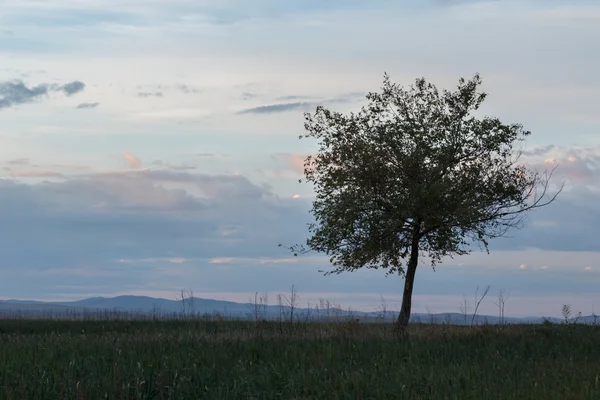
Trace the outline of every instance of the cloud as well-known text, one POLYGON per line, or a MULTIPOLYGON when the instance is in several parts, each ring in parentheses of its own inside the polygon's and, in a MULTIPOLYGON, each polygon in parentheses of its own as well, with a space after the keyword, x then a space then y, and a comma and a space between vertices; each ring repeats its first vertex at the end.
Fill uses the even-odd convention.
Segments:
POLYGON ((128 167, 137 169, 142 167, 142 163, 140 159, 132 154, 128 152, 123 152, 123 157, 128 167))
POLYGON ((454 6, 463 4, 476 3, 483 3, 493 1, 497 1, 495 0, 433 0, 434 4, 440 6, 454 6))
POLYGON ((67 95, 68 96, 78 93, 84 90, 85 86, 86 85, 82 82, 78 81, 74 81, 60 86, 60 90, 64 91, 67 95))
POLYGON ((80 173, 84 171, 89 171, 93 170, 93 168, 87 165, 67 164, 51 164, 47 166, 49 168, 62 170, 71 173, 80 173))
POLYGON ((272 159, 276 161, 283 161, 283 166, 279 167, 285 170, 289 170, 293 171, 297 175, 304 175, 304 164, 305 160, 309 154, 291 153, 279 153, 272 156, 272 159))
POLYGON ((175 86, 175 88, 182 92, 187 94, 194 93, 199 93, 202 91, 201 90, 185 84, 179 84, 175 86))
POLYGON ((493 241, 490 248, 501 249, 517 245, 521 248, 534 247, 547 250, 586 251, 600 251, 600 243, 593 227, 600 222, 600 203, 596 200, 600 191, 600 146, 576 146, 572 147, 553 145, 534 146, 524 152, 520 162, 528 167, 541 173, 554 169, 548 190, 549 195, 553 195, 563 182, 566 186, 553 203, 528 213, 524 229, 509 232, 510 242, 502 239, 493 241))
POLYGON ((579 184, 590 185, 600 188, 600 146, 579 147, 571 147, 551 145, 533 147, 532 149, 523 151, 523 157, 521 162, 536 170, 541 171, 548 170, 557 167, 553 174, 554 179, 557 181, 567 180, 569 183, 579 185, 579 184))
POLYGON ((241 99, 245 101, 246 100, 250 100, 255 98, 259 95, 253 93, 245 92, 241 94, 241 99))
POLYGON ((148 263, 163 263, 165 262, 177 264, 181 264, 192 260, 184 258, 178 257, 174 258, 164 257, 153 257, 155 258, 135 259, 124 259, 122 258, 117 260, 117 262, 122 263, 137 263, 141 262, 148 263))
POLYGON ((106 177, 102 173, 92 178, 73 178, 63 182, 46 182, 35 187, 38 192, 42 192, 60 210, 71 208, 77 213, 95 213, 100 212, 109 215, 120 210, 125 211, 129 210, 133 212, 174 212, 195 210, 201 208, 201 202, 183 190, 170 190, 161 185, 156 185, 151 181, 142 178, 120 177, 115 175, 106 177))
POLYGON ((11 160, 10 160, 6 162, 7 164, 12 165, 32 165, 30 159, 26 158, 19 158, 11 160))
POLYGON ((146 111, 144 112, 139 112, 132 115, 133 116, 140 120, 150 120, 154 121, 161 120, 174 120, 179 123, 183 120, 187 120, 191 121, 204 119, 211 114, 211 110, 196 108, 166 108, 168 109, 146 111))
POLYGON ((305 174, 304 173, 304 164, 305 160, 308 156, 308 154, 297 154, 293 153, 291 154, 287 154, 286 157, 293 171, 301 175, 305 174))
POLYGON ((137 96, 146 98, 149 97, 163 97, 163 93, 159 91, 155 91, 157 92, 141 92, 137 93, 137 96))
MULTIPOLYGON (((328 268, 327 259, 316 254, 294 258, 277 244, 301 243, 306 235, 306 223, 311 222, 308 201, 277 196, 269 187, 253 182, 244 175, 198 173, 164 170, 116 170, 90 172, 68 177, 59 182, 25 183, 14 181, 0 181, 0 219, 11 225, 11 231, 0 232, 0 239, 5 245, 0 271, 4 274, 30 274, 31 287, 48 287, 55 292, 66 283, 80 287, 72 292, 86 295, 86 285, 107 285, 104 294, 116 291, 130 293, 140 288, 177 292, 182 286, 198 290, 206 286, 223 291, 283 290, 295 282, 301 291, 368 291, 397 291, 397 278, 385 279, 380 271, 366 271, 325 278, 317 270, 328 268), (62 272, 36 280, 41 272, 59 269, 78 270, 83 266, 96 274, 92 278, 62 272), (221 269, 217 265, 235 269, 235 279, 231 278, 232 270, 221 269), (29 251, 33 242, 37 252, 29 251)), ((466 265, 458 268, 450 259, 440 265, 435 273, 424 265, 419 281, 420 293, 459 294, 486 282, 493 282, 496 288, 511 288, 515 294, 534 291, 576 290, 568 287, 592 287, 592 278, 586 282, 570 268, 573 262, 587 266, 597 258, 597 253, 554 252, 549 250, 525 251, 491 251, 490 255, 478 252, 461 259, 466 265), (543 285, 536 285, 535 267, 512 273, 509 265, 549 265, 543 285)), ((553 245, 552 240, 558 241, 572 235, 576 242, 589 233, 582 220, 593 230, 596 220, 578 219, 576 228, 563 226, 560 218, 561 229, 552 232, 551 239, 538 237, 539 230, 529 228, 524 230, 526 246, 553 245)), ((510 245, 513 249, 524 241, 520 237, 510 245)))
POLYGON ((276 98, 277 101, 283 101, 285 102, 249 108, 239 111, 238 114, 271 114, 280 113, 297 110, 301 110, 308 111, 320 104, 353 103, 358 99, 364 97, 366 93, 360 92, 350 92, 327 99, 321 100, 320 102, 314 101, 303 101, 289 102, 292 100, 302 100, 319 99, 319 97, 297 95, 281 96, 276 98))
POLYGON ((281 241, 299 241, 304 234, 301 230, 306 220, 307 205, 280 198, 263 186, 257 186, 241 175, 211 175, 164 171, 132 171, 128 173, 97 173, 68 177, 58 182, 44 182, 28 184, 9 180, 0 180, 0 217, 12 226, 11 230, 0 232, 0 238, 10 250, 4 254, 0 266, 20 266, 37 269, 83 262, 88 265, 105 264, 120 259, 161 258, 175 259, 257 257, 271 257, 286 254, 276 246, 281 241), (35 254, 28 250, 31 243, 38 243, 35 254), (60 239, 55 234, 60 230, 60 239))
POLYGON ((255 107, 242 110, 237 113, 240 114, 268 114, 279 113, 296 110, 307 110, 311 108, 314 104, 307 102, 293 102, 291 103, 282 103, 255 107))
POLYGON ((45 95, 48 93, 48 85, 42 84, 29 88, 22 82, 8 82, 0 83, 0 109, 10 107, 16 104, 20 104, 34 101, 35 99, 45 95))
POLYGON ((80 109, 92 109, 98 107, 100 103, 96 102, 92 103, 81 103, 75 108, 80 109))
POLYGON ((66 177, 53 166, 40 166, 35 164, 28 158, 18 158, 10 160, 5 163, 7 166, 3 168, 6 172, 6 176, 13 178, 64 178, 66 177))
MULTIPOLYGON (((312 2, 224 2, 217 7, 206 1, 117 1, 81 3, 75 0, 58 0, 50 2, 4 2, 2 26, 19 33, 0 42, 15 71, 0 70, 0 80, 16 77, 36 60, 48 66, 49 75, 34 81, 37 72, 24 79, 29 90, 53 77, 68 79, 75 70, 93 77, 97 85, 89 88, 106 109, 106 113, 56 113, 44 107, 32 107, 26 113, 8 113, 2 127, 10 139, 2 146, 6 159, 20 155, 73 165, 102 159, 120 143, 133 151, 143 148, 151 161, 161 153, 227 152, 233 155, 226 160, 199 162, 201 174, 183 174, 187 158, 165 160, 159 171, 64 169, 42 165, 38 169, 79 175, 48 185, 14 177, 15 186, 2 187, 0 216, 10 223, 12 237, 7 238, 8 257, 2 260, 4 290, 30 278, 23 275, 4 280, 4 274, 24 273, 53 264, 74 267, 88 264, 114 276, 104 284, 126 290, 147 276, 162 282, 143 262, 115 266, 106 260, 128 254, 131 259, 249 256, 284 257, 271 243, 297 243, 306 233, 308 191, 298 188, 299 160, 278 159, 282 176, 252 177, 254 169, 271 167, 269 155, 286 150, 304 154, 315 150, 310 142, 298 142, 300 109, 272 114, 255 125, 248 118, 231 118, 230 109, 301 102, 329 102, 342 109, 355 100, 347 93, 377 89, 385 67, 395 81, 406 85, 422 74, 442 87, 453 88, 457 78, 477 64, 490 96, 482 111, 523 124, 533 132, 531 142, 547 146, 523 156, 542 169, 551 167, 544 160, 557 159, 556 177, 571 182, 555 204, 531 213, 523 230, 509 233, 515 238, 493 240, 490 258, 461 258, 460 262, 480 261, 479 267, 497 261, 499 281, 483 272, 472 276, 457 274, 456 283, 470 291, 475 282, 536 286, 535 266, 547 264, 551 267, 541 275, 557 277, 553 260, 540 260, 558 247, 572 258, 562 264, 591 278, 596 272, 584 274, 583 265, 593 265, 594 256, 582 261, 581 249, 598 249, 598 173, 593 154, 571 153, 571 143, 592 143, 600 128, 598 116, 598 42, 587 39, 599 30, 597 4, 560 6, 534 1, 487 2, 480 7, 462 6, 439 11, 428 2, 350 1, 312 2), (185 96, 176 86, 181 80, 191 87, 215 87, 215 96, 185 96), (126 98, 139 92, 164 93, 159 109, 148 107, 150 99, 126 98), (214 173, 227 161, 226 170, 246 171, 241 179, 214 173), (389 51, 389 44, 377 37, 412 37, 395 43, 395 51, 389 51), (252 101, 241 102, 240 91, 259 93, 252 101), (545 253, 528 260, 529 247, 544 248, 545 253), (69 149, 69 154, 44 152, 44 148, 69 149), (472 45, 461 49, 448 44, 468 41, 472 45), (39 245, 42 253, 35 260, 30 249, 39 245), (511 29, 516 18, 527 30, 511 29), (520 249, 508 259, 502 249, 520 249), (432 27, 421 35, 410 35, 424 26, 432 27), (274 189, 260 185, 268 178, 274 189), (210 113, 199 123, 203 108, 210 113), (224 27, 216 21, 236 21, 224 27), (529 266, 525 271, 517 269, 522 262, 529 266), (175 125, 185 118, 186 125, 175 125)), ((260 268, 222 283, 254 290, 261 280, 288 286, 295 281, 312 288, 315 275, 304 272, 260 275, 260 268)), ((210 265, 185 263, 168 285, 180 286, 196 275, 199 288, 214 276, 210 265)), ((49 93, 32 96, 31 102, 65 94, 48 85, 49 93)), ((447 275, 432 275, 431 281, 448 279, 458 269, 449 262, 447 275)), ((353 288, 364 284, 375 291, 382 280, 368 286, 360 274, 353 288)), ((5 164, 24 174, 37 168, 5 164)), ((445 290, 426 281, 422 287, 445 290)), ((40 290, 51 286, 42 280, 40 290)))
POLYGON ((137 85, 136 88, 140 91, 135 94, 139 97, 147 98, 152 97, 165 97, 165 93, 173 91, 186 94, 192 94, 201 93, 203 90, 188 84, 150 84, 146 85, 137 85))
POLYGON ((223 257, 221 258, 216 258, 209 260, 209 263, 212 264, 228 264, 234 261, 234 258, 231 258, 223 257))
POLYGON ((60 172, 48 170, 23 170, 19 171, 10 171, 9 176, 16 178, 64 178, 64 175, 60 172))
POLYGON ((195 156, 205 158, 218 158, 216 157, 223 158, 230 158, 231 156, 231 154, 221 153, 222 154, 214 153, 196 153, 195 156))
POLYGON ((546 155, 556 148, 556 146, 551 144, 550 145, 538 146, 531 148, 533 149, 527 150, 523 150, 523 155, 526 156, 535 156, 546 155))
POLYGON ((279 258, 275 259, 262 259, 260 260, 260 264, 264 265, 265 264, 282 264, 297 263, 299 262, 298 258, 279 258))
POLYGON ((163 160, 156 160, 152 162, 152 165, 165 169, 177 171, 195 170, 197 167, 193 165, 190 165, 185 163, 177 165, 162 161, 163 160))
POLYGON ((295 100, 312 100, 317 99, 317 98, 313 96, 297 95, 289 95, 285 96, 281 96, 276 98, 277 101, 282 101, 287 102, 295 100))
POLYGON ((349 93, 345 93, 331 99, 327 100, 327 103, 352 103, 357 101, 358 100, 364 100, 367 93, 363 92, 351 92, 349 93))
POLYGON ((41 84, 31 87, 27 87, 25 83, 21 81, 13 81, 9 82, 0 82, 0 109, 9 107, 20 104, 32 102, 46 95, 51 91, 61 91, 65 93, 69 96, 79 92, 83 90, 85 86, 82 82, 75 81, 62 85, 41 84))

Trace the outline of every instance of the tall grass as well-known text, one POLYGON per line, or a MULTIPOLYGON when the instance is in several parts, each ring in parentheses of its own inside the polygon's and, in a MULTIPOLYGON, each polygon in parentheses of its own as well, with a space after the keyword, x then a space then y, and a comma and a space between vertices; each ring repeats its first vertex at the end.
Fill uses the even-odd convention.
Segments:
POLYGON ((242 321, 198 319, 180 320, 45 320, 12 319, 0 321, 0 399, 334 399, 600 399, 600 327, 580 325, 489 325, 470 327, 416 324, 409 326, 410 340, 401 342, 393 338, 388 324, 362 323, 352 318, 338 323, 318 322, 242 321))

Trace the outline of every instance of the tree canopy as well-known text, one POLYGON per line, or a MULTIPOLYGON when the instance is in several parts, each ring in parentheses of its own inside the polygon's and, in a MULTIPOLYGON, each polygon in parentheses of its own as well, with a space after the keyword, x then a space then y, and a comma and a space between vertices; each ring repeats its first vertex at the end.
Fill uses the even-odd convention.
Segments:
POLYGON ((381 93, 368 93, 369 103, 356 113, 343 114, 318 106, 314 114, 305 113, 305 134, 299 137, 317 139, 319 146, 318 151, 305 159, 304 172, 306 181, 314 185, 316 195, 311 211, 315 222, 309 225, 310 236, 305 244, 290 247, 295 254, 311 251, 326 253, 334 269, 327 274, 366 268, 383 269, 389 274, 405 275, 405 290, 397 327, 402 330, 408 324, 414 278, 420 253, 427 254, 433 266, 447 256, 468 254, 475 242, 487 250, 489 239, 505 236, 509 229, 522 227, 527 211, 550 204, 562 189, 551 196, 547 194, 551 171, 536 172, 519 163, 520 150, 514 146, 531 134, 519 124, 504 124, 498 118, 473 116, 486 98, 486 93, 477 91, 482 81, 477 73, 469 82, 461 78, 455 91, 439 90, 422 77, 407 89, 395 83, 385 73, 381 93))

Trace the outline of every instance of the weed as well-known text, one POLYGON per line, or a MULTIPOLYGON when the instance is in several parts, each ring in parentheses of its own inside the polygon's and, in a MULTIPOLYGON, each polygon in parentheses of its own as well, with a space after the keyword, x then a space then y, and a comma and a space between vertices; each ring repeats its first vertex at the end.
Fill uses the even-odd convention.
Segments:
POLYGON ((496 398, 585 399, 600 398, 598 375, 600 368, 600 327, 592 325, 480 325, 470 326, 415 324, 409 326, 410 341, 394 340, 388 323, 368 322, 351 318, 337 322, 268 321, 196 318, 184 320, 71 320, 0 320, 0 399, 52 398, 169 399, 197 398, 212 399, 331 399, 335 398, 386 399, 473 399, 496 398))

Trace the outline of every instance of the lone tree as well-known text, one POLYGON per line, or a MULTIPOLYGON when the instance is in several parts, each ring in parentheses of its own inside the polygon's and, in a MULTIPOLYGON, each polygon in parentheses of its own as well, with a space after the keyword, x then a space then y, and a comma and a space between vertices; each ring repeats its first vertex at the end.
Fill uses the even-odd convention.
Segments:
POLYGON ((289 248, 296 255, 313 250, 327 254, 335 268, 325 275, 366 268, 387 270, 387 274, 397 274, 405 276, 402 306, 394 329, 399 333, 404 333, 410 318, 413 286, 420 255, 427 254, 433 267, 446 256, 469 254, 471 244, 483 245, 489 254, 488 239, 504 236, 510 228, 521 228, 527 211, 550 204, 561 191, 562 187, 552 196, 546 195, 552 171, 541 174, 518 164, 520 152, 513 149, 514 143, 531 134, 519 124, 505 124, 493 117, 476 118, 472 115, 486 98, 486 94, 477 90, 482 81, 477 73, 469 82, 461 78, 456 91, 439 91, 424 79, 418 79, 408 90, 391 82, 386 72, 381 93, 370 93, 365 97, 371 102, 358 113, 343 115, 318 106, 314 115, 305 113, 305 128, 308 133, 299 137, 318 139, 320 148, 316 154, 305 159, 304 170, 305 180, 314 184, 316 195, 311 212, 316 220, 309 227, 310 236, 304 245, 296 245, 289 248))

